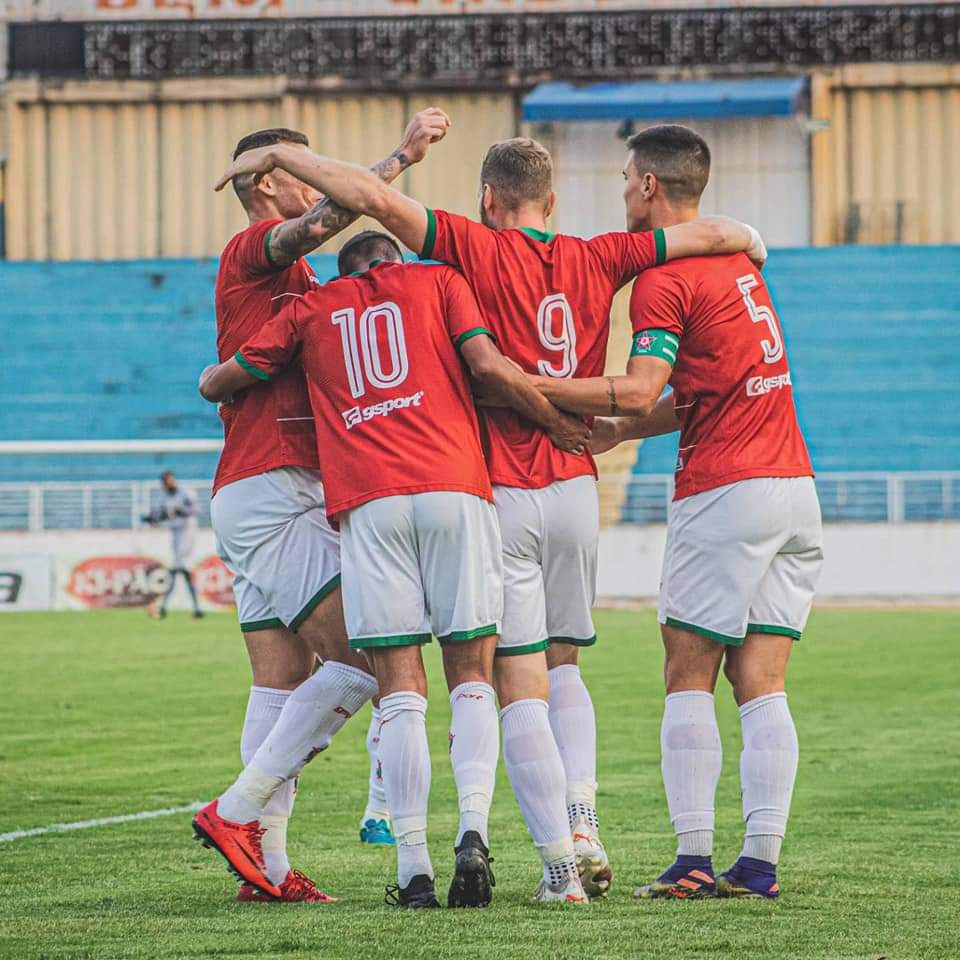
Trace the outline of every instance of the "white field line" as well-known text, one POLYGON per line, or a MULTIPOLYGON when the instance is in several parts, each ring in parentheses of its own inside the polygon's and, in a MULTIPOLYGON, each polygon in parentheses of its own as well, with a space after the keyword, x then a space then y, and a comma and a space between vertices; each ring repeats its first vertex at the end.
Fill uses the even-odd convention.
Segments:
POLYGON ((35 836, 80 830, 134 821, 143 820, 196 811, 204 805, 201 801, 195 801, 189 804, 161 809, 67 823, 57 823, 31 829, 21 830, 0 834, 0 843, 14 841, 35 836))

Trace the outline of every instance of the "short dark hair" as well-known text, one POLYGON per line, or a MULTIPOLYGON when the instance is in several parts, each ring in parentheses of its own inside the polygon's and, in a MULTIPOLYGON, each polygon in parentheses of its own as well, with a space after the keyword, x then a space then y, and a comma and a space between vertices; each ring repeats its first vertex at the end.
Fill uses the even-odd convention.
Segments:
POLYGON ((545 147, 533 138, 517 137, 493 144, 487 152, 481 167, 481 184, 488 184, 496 190, 502 201, 509 208, 514 209, 526 203, 547 202, 552 189, 553 173, 551 156, 545 147))
POLYGON ((679 201, 698 202, 708 182, 711 162, 710 150, 705 140, 692 129, 678 124, 663 124, 650 127, 630 137, 627 141, 628 148, 632 153, 632 161, 639 174, 653 173, 666 191, 668 198, 679 201))
POLYGON ((250 150, 283 142, 299 144, 309 147, 309 142, 307 136, 301 132, 286 128, 277 127, 256 131, 245 136, 237 143, 233 155, 234 161, 240 155, 250 150))
POLYGON ((172 470, 165 470, 160 477, 161 481, 165 480, 168 477, 176 479, 172 470))
POLYGON ((396 240, 390 235, 379 231, 369 230, 358 233, 346 242, 339 252, 337 264, 339 276, 345 276, 357 271, 361 268, 365 269, 370 262, 374 260, 403 261, 402 251, 396 240))

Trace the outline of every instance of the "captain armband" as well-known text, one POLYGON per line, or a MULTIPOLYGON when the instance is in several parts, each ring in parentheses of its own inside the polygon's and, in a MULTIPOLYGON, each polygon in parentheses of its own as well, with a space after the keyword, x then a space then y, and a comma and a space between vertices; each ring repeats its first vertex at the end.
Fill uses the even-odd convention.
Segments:
POLYGON ((677 335, 669 331, 661 329, 640 330, 634 335, 630 357, 643 357, 648 356, 657 357, 666 361, 672 366, 676 363, 680 341, 677 335))

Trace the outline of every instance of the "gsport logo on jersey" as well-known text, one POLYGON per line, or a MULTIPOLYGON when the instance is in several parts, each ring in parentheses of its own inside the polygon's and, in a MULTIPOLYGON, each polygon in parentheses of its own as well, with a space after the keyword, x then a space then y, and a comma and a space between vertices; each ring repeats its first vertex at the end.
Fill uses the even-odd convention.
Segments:
POLYGON ((419 407, 426 392, 421 390, 409 396, 396 398, 370 405, 363 408, 356 406, 341 412, 343 419, 348 430, 365 422, 370 421, 377 417, 386 417, 395 410, 413 406, 419 407))
POLYGON ((792 386, 791 377, 790 372, 771 377, 766 378, 759 376, 748 378, 746 385, 746 396, 753 397, 761 396, 786 386, 792 386))

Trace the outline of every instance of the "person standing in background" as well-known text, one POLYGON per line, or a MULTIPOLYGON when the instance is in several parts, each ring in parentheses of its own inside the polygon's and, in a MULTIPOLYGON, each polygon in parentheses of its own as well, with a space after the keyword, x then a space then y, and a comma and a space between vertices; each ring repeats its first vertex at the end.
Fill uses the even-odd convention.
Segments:
POLYGON ((193 617, 199 618, 203 617, 188 564, 193 553, 197 526, 198 498, 194 491, 178 485, 174 474, 170 470, 161 474, 162 492, 162 504, 142 518, 147 524, 167 526, 171 536, 171 559, 167 589, 159 604, 153 603, 149 609, 150 615, 156 619, 163 619, 166 615, 167 603, 176 583, 177 574, 182 574, 189 590, 193 606, 193 617))

